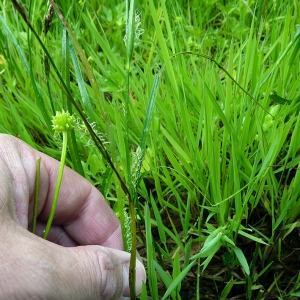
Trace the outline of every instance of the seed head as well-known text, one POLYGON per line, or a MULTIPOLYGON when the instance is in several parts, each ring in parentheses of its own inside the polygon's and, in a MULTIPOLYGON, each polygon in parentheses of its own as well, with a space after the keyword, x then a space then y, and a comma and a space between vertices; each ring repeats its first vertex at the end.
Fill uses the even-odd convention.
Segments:
POLYGON ((70 131, 75 128, 75 119, 74 115, 69 115, 71 114, 67 111, 61 110, 63 111, 59 112, 57 111, 55 116, 52 117, 52 126, 55 133, 60 133, 70 131))

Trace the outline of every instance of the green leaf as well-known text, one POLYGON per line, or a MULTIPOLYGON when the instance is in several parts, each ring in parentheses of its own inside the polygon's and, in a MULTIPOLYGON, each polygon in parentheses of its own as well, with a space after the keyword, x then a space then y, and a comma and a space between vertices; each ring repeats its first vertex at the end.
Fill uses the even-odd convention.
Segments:
POLYGON ((244 270, 247 275, 250 275, 250 271, 249 266, 245 257, 242 251, 239 247, 234 247, 233 250, 235 253, 240 263, 244 270))
POLYGON ((292 101, 281 97, 279 96, 274 92, 273 91, 270 95, 270 99, 277 103, 284 105, 285 104, 290 104, 292 101))
POLYGON ((241 230, 239 230, 238 233, 252 240, 265 245, 269 245, 268 244, 264 242, 261 238, 258 238, 245 232, 241 230))
POLYGON ((221 239, 223 240, 221 241, 228 243, 233 246, 235 247, 235 244, 234 243, 227 235, 223 234, 221 239))
POLYGON ((162 300, 168 299, 167 298, 176 288, 179 283, 184 279, 186 275, 190 270, 193 266, 196 261, 197 260, 194 260, 184 269, 182 271, 174 280, 167 290, 162 298, 162 300))
POLYGON ((75 73, 76 79, 80 93, 83 106, 85 111, 87 115, 91 119, 93 119, 93 109, 91 101, 88 94, 84 80, 80 66, 75 50, 70 40, 69 47, 69 49, 72 60, 75 73))
POLYGON ((154 199, 152 195, 152 193, 150 196, 152 208, 154 212, 156 223, 157 221, 157 226, 159 234, 160 240, 164 245, 167 241, 164 228, 165 227, 162 221, 162 220, 161 216, 154 199))
POLYGON ((223 234, 220 231, 216 236, 207 243, 205 242, 204 246, 198 254, 194 255, 191 259, 191 260, 195 259, 202 258, 209 256, 212 253, 216 253, 221 246, 222 245, 221 240, 223 234))
POLYGON ((230 292, 236 281, 237 280, 233 280, 232 277, 228 283, 227 281, 227 283, 221 294, 220 300, 226 300, 228 295, 230 292))
POLYGON ((155 256, 153 244, 153 238, 151 230, 151 221, 150 212, 148 204, 147 205, 146 203, 144 212, 145 220, 146 239, 147 241, 146 247, 147 253, 147 268, 148 266, 147 274, 149 279, 148 282, 150 290, 152 296, 156 298, 153 299, 158 299, 157 274, 155 270, 154 258, 155 256))

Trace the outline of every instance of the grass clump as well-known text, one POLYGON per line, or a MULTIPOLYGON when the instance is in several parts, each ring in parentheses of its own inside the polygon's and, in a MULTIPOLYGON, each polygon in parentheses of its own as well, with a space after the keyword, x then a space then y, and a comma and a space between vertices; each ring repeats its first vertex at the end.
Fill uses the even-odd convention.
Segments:
POLYGON ((78 129, 71 134, 66 163, 98 186, 120 218, 125 236, 128 232, 128 210, 131 215, 132 226, 137 222, 137 235, 133 234, 131 242, 137 247, 145 261, 149 279, 141 294, 141 299, 210 299, 291 299, 299 294, 299 217, 300 213, 299 132, 299 51, 300 47, 299 12, 295 1, 233 1, 229 3, 222 1, 140 1, 79 2, 71 7, 63 3, 59 4, 41 40, 44 49, 28 26, 29 21, 38 36, 43 34, 42 16, 50 16, 44 3, 25 1, 27 25, 9 2, 1 3, 0 59, 1 131, 18 136, 31 145, 58 159, 59 155, 50 120, 55 111, 68 110, 78 118, 78 129))

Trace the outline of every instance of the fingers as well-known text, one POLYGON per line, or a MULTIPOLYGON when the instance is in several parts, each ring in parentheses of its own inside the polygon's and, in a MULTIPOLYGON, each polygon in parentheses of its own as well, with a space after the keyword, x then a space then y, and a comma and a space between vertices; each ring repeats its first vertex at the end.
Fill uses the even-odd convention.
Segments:
MULTIPOLYGON (((95 244, 102 245, 119 249, 123 249, 122 235, 119 221, 99 191, 95 188, 85 179, 69 168, 65 166, 57 207, 54 218, 53 225, 61 227, 59 232, 61 239, 64 234, 66 239, 71 239, 75 243, 83 245, 90 244, 95 244)), ((35 187, 36 161, 41 156, 41 169, 39 203, 39 215, 38 220, 41 224, 47 221, 51 208, 59 166, 59 162, 52 158, 35 150, 20 140, 8 135, 0 135, 0 158, 7 167, 6 175, 6 183, 2 181, 1 187, 5 185, 9 186, 13 181, 13 196, 15 212, 12 216, 16 216, 17 220, 23 227, 28 228, 28 224, 31 220, 32 216, 27 213, 32 210, 35 187)), ((3 199, 7 199, 4 194, 3 199)))
MULTIPOLYGON (((89 239, 86 238, 81 241, 81 243, 78 242, 79 239, 75 237, 75 239, 72 238, 72 234, 69 234, 64 227, 56 225, 52 225, 49 233, 47 239, 48 240, 59 245, 67 247, 72 247, 80 245, 95 244, 99 244, 103 246, 121 250, 123 250, 123 245, 120 224, 116 229, 105 242, 101 243, 97 238, 94 243, 89 239), (91 243, 85 243, 88 239, 91 243)), ((41 237, 45 228, 45 223, 37 222, 36 234, 41 237)), ((89 233, 86 233, 86 236, 89 236, 89 233)))
MULTIPOLYGON (((86 180, 69 168, 65 167, 57 208, 49 237, 54 243, 41 239, 27 231, 29 221, 31 217, 27 215, 32 209, 35 186, 36 160, 41 156, 41 170, 39 204, 38 231, 41 232, 48 217, 51 207, 59 165, 58 161, 33 149, 21 141, 8 135, 0 135, 0 255, 0 299, 14 298, 87 299, 118 299, 129 296, 129 268, 130 254, 119 250, 123 248, 122 237, 120 223, 99 191, 86 180), (103 245, 114 249, 93 245, 103 245), (58 245, 70 246, 70 248, 62 247, 58 245)), ((145 270, 141 263, 137 262, 136 267, 137 279, 136 284, 137 294, 141 290, 142 284, 146 279, 145 270)))
MULTIPOLYGON (((67 234, 77 243, 81 245, 86 245, 90 244, 107 246, 122 250, 123 248, 122 234, 119 221, 99 191, 95 188, 85 179, 71 169, 66 167, 64 171, 63 178, 53 224, 62 226, 67 234)), ((57 161, 54 162, 50 157, 44 156, 41 163, 44 169, 43 174, 41 169, 41 182, 46 179, 44 186, 48 186, 48 194, 45 199, 45 204, 39 216, 39 219, 46 222, 51 209, 53 194, 56 182, 57 172, 59 165, 57 161), (45 179, 42 176, 49 174, 45 179)))
MULTIPOLYGON (((14 298, 21 299, 34 299, 38 298, 51 299, 119 299, 129 296, 129 266, 130 254, 119 250, 106 248, 99 246, 83 246, 68 248, 62 247, 45 240, 41 239, 22 228, 14 222, 6 227, 0 229, 0 251, 6 256, 1 259, 0 286, 0 299, 14 298), (7 230, 14 234, 14 240, 8 238, 3 234, 3 230, 7 230), (19 287, 11 289, 12 286, 19 287)), ((141 291, 142 283, 146 281, 145 270, 141 263, 137 261, 136 274, 136 290, 138 294, 141 291)))

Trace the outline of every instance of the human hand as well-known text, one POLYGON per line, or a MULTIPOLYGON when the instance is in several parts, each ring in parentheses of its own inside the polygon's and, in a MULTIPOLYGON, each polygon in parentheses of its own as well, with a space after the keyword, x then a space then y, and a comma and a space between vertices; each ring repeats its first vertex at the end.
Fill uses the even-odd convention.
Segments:
MULTIPOLYGON (((53 299, 121 299, 129 296, 129 266, 130 254, 123 251, 123 244, 120 223, 104 199, 100 192, 85 179, 69 168, 65 167, 57 208, 51 229, 47 240, 40 238, 44 229, 50 212, 59 164, 58 161, 33 149, 23 142, 11 136, 0 134, 0 280, 0 299, 30 299, 34 298, 53 299), (41 167, 39 201, 37 227, 37 236, 28 231, 31 226, 35 187, 36 162, 41 156, 41 167)), ((142 284, 146 279, 145 269, 141 263, 137 260, 136 269, 136 291, 140 292, 142 284)))

